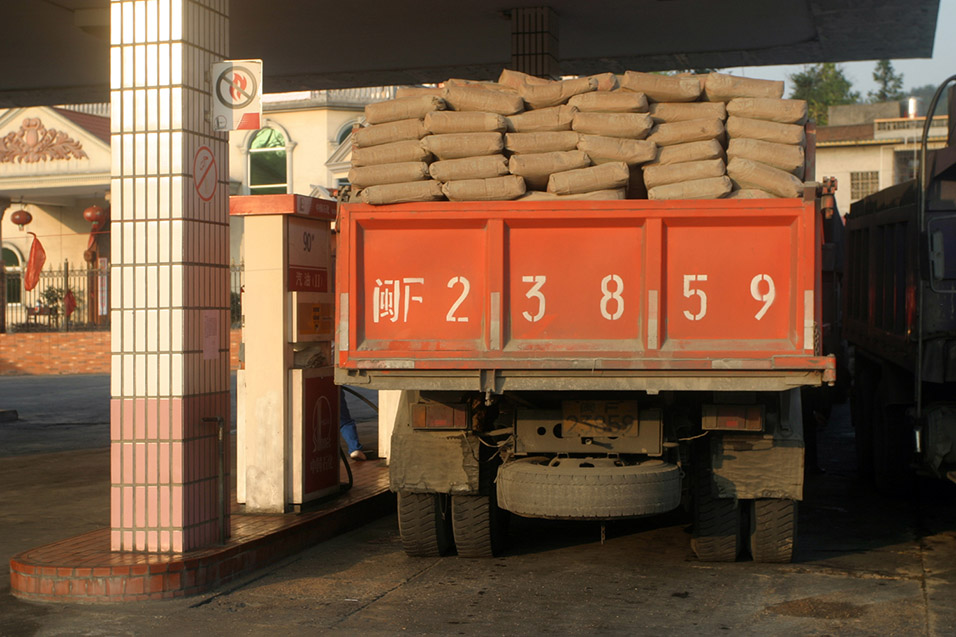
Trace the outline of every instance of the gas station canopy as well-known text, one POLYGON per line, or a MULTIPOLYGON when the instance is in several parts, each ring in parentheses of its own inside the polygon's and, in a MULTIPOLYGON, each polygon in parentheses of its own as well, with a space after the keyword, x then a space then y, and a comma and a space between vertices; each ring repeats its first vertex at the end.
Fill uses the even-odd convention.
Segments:
MULTIPOLYGON (((562 74, 736 67, 741 66, 931 57, 939 0, 829 0, 825 2, 746 0, 552 0, 548 3, 557 23, 559 69, 562 74)), ((230 58, 263 58, 267 92, 435 82, 452 77, 491 79, 511 61, 512 9, 543 4, 472 0, 466 2, 442 0, 369 0, 359 3, 322 0, 231 0, 230 58)), ((7 26, 0 48, 5 65, 0 78, 0 107, 107 101, 109 70, 109 0, 4 0, 0 5, 0 21, 7 26)))

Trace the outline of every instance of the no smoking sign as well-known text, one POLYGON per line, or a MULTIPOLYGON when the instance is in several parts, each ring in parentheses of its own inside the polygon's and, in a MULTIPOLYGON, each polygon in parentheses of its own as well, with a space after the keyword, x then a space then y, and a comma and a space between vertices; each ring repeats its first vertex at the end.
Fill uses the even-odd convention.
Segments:
POLYGON ((240 130, 254 130, 260 128, 262 81, 262 60, 237 60, 214 64, 211 73, 213 101, 213 127, 215 131, 240 130))
POLYGON ((203 201, 208 202, 215 196, 218 183, 218 166, 214 155, 211 149, 206 146, 201 146, 196 152, 193 163, 193 179, 194 187, 198 195, 203 201))

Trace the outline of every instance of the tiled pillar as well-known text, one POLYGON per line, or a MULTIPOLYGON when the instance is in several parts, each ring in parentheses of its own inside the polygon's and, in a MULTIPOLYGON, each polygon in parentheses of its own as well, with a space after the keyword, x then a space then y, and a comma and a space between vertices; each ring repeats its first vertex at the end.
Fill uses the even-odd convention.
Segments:
POLYGON ((225 468, 230 467, 228 436, 230 418, 227 136, 213 133, 207 117, 211 109, 210 68, 228 54, 228 0, 111 0, 112 249, 111 486, 111 547, 116 551, 182 552, 218 542, 220 513, 228 530, 228 477, 224 477, 225 505, 218 509, 219 458, 217 426, 203 419, 221 417, 225 423, 225 468))
POLYGON ((512 24, 512 43, 511 68, 522 72, 541 77, 551 77, 555 78, 559 76, 558 29, 558 18, 554 10, 546 6, 539 7, 511 8, 512 24))

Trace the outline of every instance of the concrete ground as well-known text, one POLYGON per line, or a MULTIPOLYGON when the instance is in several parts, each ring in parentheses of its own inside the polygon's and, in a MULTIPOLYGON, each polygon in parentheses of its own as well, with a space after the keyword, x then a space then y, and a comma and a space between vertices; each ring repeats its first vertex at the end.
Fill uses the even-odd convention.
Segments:
MULTIPOLYGON (((700 563, 689 549, 689 518, 680 511, 664 516, 609 525, 603 545, 598 524, 512 519, 507 552, 499 558, 483 560, 407 558, 402 551, 394 515, 320 545, 201 597, 184 600, 101 606, 34 604, 13 599, 0 578, 0 635, 257 635, 294 633, 472 635, 526 634, 717 635, 952 635, 956 621, 956 488, 946 483, 924 482, 906 499, 888 499, 854 477, 852 431, 843 408, 820 434, 822 473, 810 475, 800 511, 800 542, 793 565, 700 563)), ((23 454, 0 459, 0 557, 6 558, 17 550, 107 524, 108 475, 105 449, 83 449, 46 454, 23 454)), ((0 378, 0 396, 6 396, 5 379, 0 378)))

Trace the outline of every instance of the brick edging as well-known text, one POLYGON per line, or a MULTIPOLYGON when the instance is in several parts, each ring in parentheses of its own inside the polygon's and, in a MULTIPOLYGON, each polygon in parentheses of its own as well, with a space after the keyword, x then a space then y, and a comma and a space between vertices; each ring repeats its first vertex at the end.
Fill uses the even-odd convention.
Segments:
MULTIPOLYGON (((314 544, 377 519, 395 510, 395 496, 387 489, 324 515, 259 537, 197 552, 204 556, 150 554, 148 564, 109 564, 118 553, 109 554, 109 529, 101 529, 45 547, 26 551, 15 556, 10 562, 11 593, 20 599, 46 602, 109 603, 180 598, 199 594, 246 575, 252 571, 285 558, 314 544), (32 553, 70 542, 92 542, 103 546, 104 556, 103 565, 79 567, 62 564, 43 563, 30 557, 32 553)), ((144 554, 126 553, 132 559, 140 560, 144 554)))

